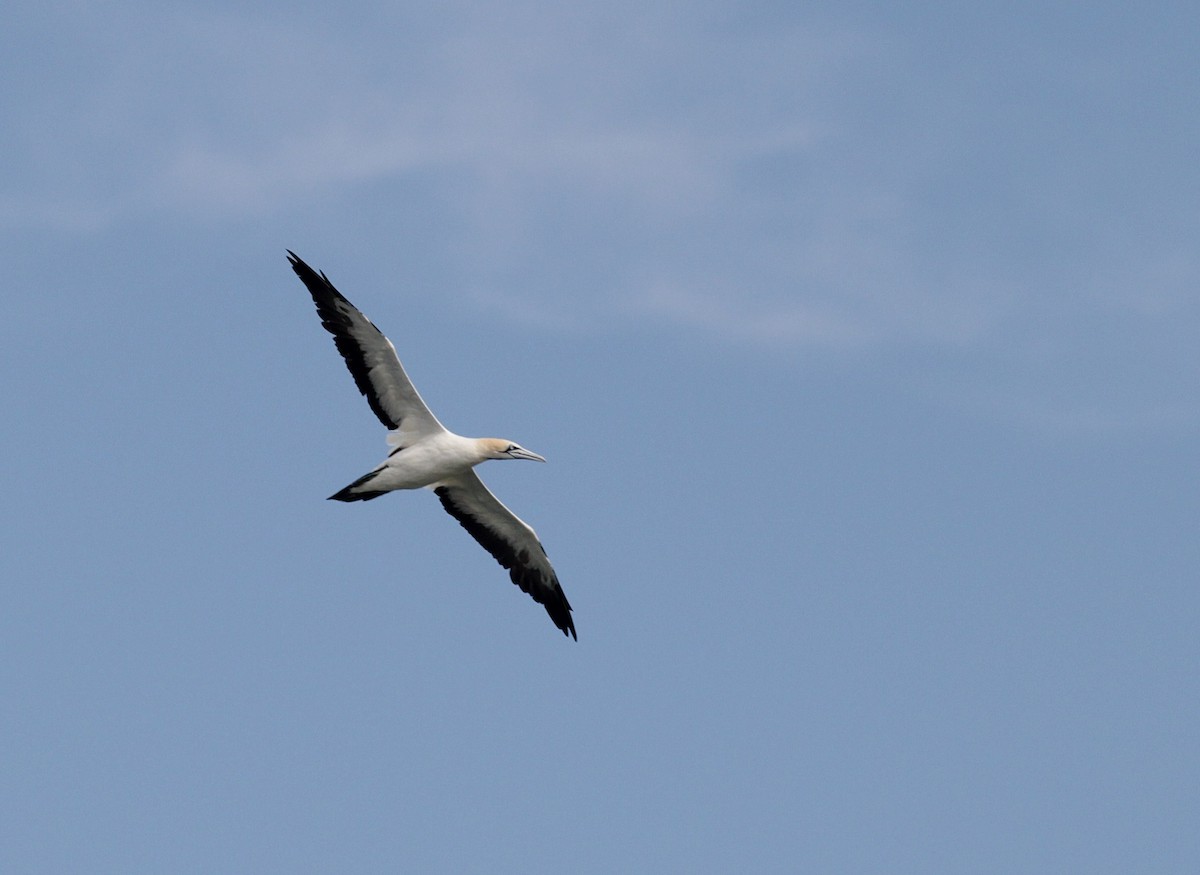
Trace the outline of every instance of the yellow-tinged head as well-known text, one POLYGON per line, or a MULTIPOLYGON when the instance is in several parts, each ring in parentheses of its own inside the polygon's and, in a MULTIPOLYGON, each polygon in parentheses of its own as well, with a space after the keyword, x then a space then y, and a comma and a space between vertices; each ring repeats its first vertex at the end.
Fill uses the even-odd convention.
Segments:
POLYGON ((492 438, 479 439, 479 443, 486 454, 485 459, 523 459, 543 462, 547 461, 541 456, 532 452, 509 440, 492 438))

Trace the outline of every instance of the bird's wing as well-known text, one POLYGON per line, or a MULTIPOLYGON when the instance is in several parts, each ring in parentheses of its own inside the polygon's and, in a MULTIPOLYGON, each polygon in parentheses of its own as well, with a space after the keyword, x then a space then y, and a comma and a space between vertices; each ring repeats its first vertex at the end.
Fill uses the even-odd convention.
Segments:
POLYGON ((564 633, 577 639, 570 606, 536 533, 498 500, 487 488, 472 469, 431 485, 445 509, 510 573, 511 581, 544 607, 555 625, 564 633))
POLYGON ((420 437, 445 430, 424 402, 406 374, 389 339, 340 293, 323 273, 318 273, 289 250, 289 261, 294 271, 309 290, 325 329, 334 336, 335 343, 358 387, 381 422, 389 429, 400 429, 404 436, 420 437))

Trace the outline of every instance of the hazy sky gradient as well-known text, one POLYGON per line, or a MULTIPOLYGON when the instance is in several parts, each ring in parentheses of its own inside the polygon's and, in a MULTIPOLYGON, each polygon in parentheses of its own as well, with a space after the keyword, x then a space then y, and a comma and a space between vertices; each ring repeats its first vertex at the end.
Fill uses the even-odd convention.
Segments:
POLYGON ((836 4, 716 3, 275 5, 18 2, 0 36, 0 257, 9 294, 2 328, 6 582, 0 590, 0 870, 17 872, 642 871, 730 872, 1192 872, 1200 862, 1199 668, 1200 400, 1200 189, 1196 10, 1183 4, 836 4), (383 458, 383 436, 283 258, 287 247, 323 271, 393 339, 416 384, 448 428, 516 439, 552 464, 483 466, 481 476, 540 533, 575 609, 580 642, 570 644, 425 492, 347 507, 323 500, 383 458))

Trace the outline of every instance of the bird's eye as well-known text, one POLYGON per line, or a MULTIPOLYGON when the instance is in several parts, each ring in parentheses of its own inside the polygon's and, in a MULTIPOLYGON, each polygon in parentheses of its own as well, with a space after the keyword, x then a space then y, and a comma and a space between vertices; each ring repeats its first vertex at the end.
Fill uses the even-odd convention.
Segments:
POLYGON ((518 446, 514 444, 510 444, 506 450, 505 452, 510 452, 510 453, 520 448, 518 446))

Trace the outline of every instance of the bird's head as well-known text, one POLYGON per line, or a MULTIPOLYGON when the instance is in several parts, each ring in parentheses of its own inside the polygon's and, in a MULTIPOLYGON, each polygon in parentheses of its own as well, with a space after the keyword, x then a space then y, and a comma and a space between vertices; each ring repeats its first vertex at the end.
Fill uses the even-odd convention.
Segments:
POLYGON ((524 448, 514 442, 502 439, 489 438, 482 441, 483 446, 486 453, 485 459, 523 459, 543 462, 547 461, 543 457, 524 448))

